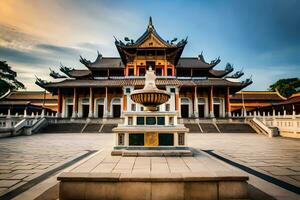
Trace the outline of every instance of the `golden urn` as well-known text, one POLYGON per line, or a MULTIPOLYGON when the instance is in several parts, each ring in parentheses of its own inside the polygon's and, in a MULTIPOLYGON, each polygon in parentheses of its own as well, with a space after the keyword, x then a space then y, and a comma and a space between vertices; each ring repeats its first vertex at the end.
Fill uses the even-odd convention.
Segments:
POLYGON ((156 76, 154 72, 150 66, 148 71, 147 69, 147 71, 145 77, 145 85, 143 89, 135 90, 130 95, 132 100, 137 103, 144 105, 146 111, 155 111, 159 105, 165 103, 169 100, 170 96, 168 92, 163 90, 159 90, 156 86, 155 82, 156 76))

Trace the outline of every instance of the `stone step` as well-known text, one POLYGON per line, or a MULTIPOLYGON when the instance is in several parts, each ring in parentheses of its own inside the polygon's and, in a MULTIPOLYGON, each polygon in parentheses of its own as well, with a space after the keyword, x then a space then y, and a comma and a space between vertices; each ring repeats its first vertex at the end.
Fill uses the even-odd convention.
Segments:
POLYGON ((98 133, 102 125, 103 124, 96 123, 98 124, 92 123, 90 124, 88 124, 83 131, 83 133, 98 133))
POLYGON ((169 157, 189 157, 193 156, 193 154, 191 150, 113 150, 111 153, 112 156, 132 157, 162 157, 160 156, 169 157))
POLYGON ((59 175, 58 180, 60 181, 59 192, 59 199, 67 200, 76 199, 83 199, 87 200, 94 199, 115 199, 124 200, 126 199, 135 200, 152 199, 150 200, 168 199, 176 199, 180 200, 189 199, 204 199, 208 200, 223 199, 248 199, 248 177, 240 173, 234 173, 230 174, 221 172, 217 173, 209 173, 209 170, 197 173, 156 173, 154 174, 146 173, 80 173, 66 172, 59 175))
POLYGON ((118 126, 116 125, 118 124, 104 124, 102 129, 101 132, 102 133, 113 133, 112 129, 118 126))
POLYGON ((256 132, 249 124, 245 123, 217 123, 217 125, 221 133, 256 133, 256 132))
POLYGON ((219 132, 213 123, 199 123, 203 131, 203 133, 219 133, 219 132))
POLYGON ((38 132, 42 133, 80 133, 85 124, 83 123, 66 123, 62 124, 58 123, 59 124, 49 124, 43 128, 38 132))
POLYGON ((199 124, 184 124, 186 128, 189 128, 189 133, 201 133, 201 131, 198 125, 199 124))

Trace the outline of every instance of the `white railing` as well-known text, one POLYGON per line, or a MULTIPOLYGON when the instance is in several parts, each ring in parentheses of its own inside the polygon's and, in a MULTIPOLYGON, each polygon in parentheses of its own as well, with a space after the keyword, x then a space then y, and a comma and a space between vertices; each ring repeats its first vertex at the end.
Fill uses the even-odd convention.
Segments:
POLYGON ((271 116, 269 112, 267 115, 263 112, 261 114, 257 112, 251 113, 248 114, 247 118, 252 118, 252 117, 257 119, 262 123, 268 127, 277 127, 281 136, 289 137, 293 137, 300 138, 300 114, 296 115, 294 111, 292 115, 288 115, 284 112, 283 116, 279 113, 276 114, 274 110, 272 113, 272 115, 271 116))
POLYGON ((272 137, 277 136, 278 133, 277 132, 274 128, 271 128, 265 124, 257 118, 253 118, 252 121, 255 125, 256 126, 258 126, 260 130, 262 130, 264 134, 268 135, 268 137, 272 137))
POLYGON ((24 111, 23 115, 19 115, 18 113, 14 115, 11 115, 9 110, 8 112, 9 113, 5 115, 0 113, 0 132, 2 135, 0 134, 0 137, 3 137, 11 135, 21 135, 19 134, 31 135, 32 132, 35 132, 45 124, 47 123, 46 117, 48 119, 56 119, 56 115, 55 117, 54 114, 50 115, 50 113, 45 113, 44 111, 39 115, 37 112, 36 114, 32 113, 31 115, 27 115, 27 111, 24 111))

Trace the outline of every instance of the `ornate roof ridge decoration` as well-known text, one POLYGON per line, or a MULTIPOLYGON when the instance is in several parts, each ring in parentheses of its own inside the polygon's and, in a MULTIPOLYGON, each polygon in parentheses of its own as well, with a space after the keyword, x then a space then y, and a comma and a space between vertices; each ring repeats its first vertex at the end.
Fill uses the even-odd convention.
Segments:
POLYGON ((229 76, 226 76, 226 78, 232 78, 237 79, 243 76, 244 74, 243 69, 242 69, 238 71, 237 71, 233 74, 229 76))
POLYGON ((245 87, 246 87, 254 82, 252 80, 252 74, 250 77, 240 83, 245 87))
POLYGON ((175 65, 177 65, 178 61, 187 42, 188 37, 179 41, 179 42, 175 43, 177 40, 177 38, 172 39, 170 43, 170 41, 166 41, 157 33, 155 29, 152 20, 152 16, 151 18, 150 16, 148 25, 146 30, 135 42, 134 40, 127 37, 124 38, 124 43, 123 41, 118 39, 114 36, 115 40, 115 44, 122 60, 123 64, 127 64, 128 60, 130 60, 134 56, 137 49, 163 49, 168 50, 168 55, 172 58, 170 58, 175 65), (149 44, 145 45, 145 40, 146 42, 149 38, 153 42, 149 42, 149 44), (157 45, 153 45, 153 43, 155 44, 157 45))
POLYGON ((50 72, 49 75, 55 79, 60 78, 68 78, 66 76, 62 75, 57 72, 56 72, 50 68, 49 67, 50 72))
POLYGON ((221 62, 220 55, 219 57, 215 59, 210 61, 210 63, 206 62, 203 55, 203 51, 200 52, 202 53, 198 55, 198 59, 204 63, 208 65, 212 68, 219 64, 221 62))
MULTIPOLYGON (((122 66, 122 62, 121 57, 103 57, 101 53, 100 54, 98 50, 97 53, 97 57, 94 62, 90 62, 92 61, 86 59, 81 56, 80 57, 80 61, 79 59, 80 63, 81 63, 86 66, 89 70, 95 68, 99 68, 96 66, 101 65, 101 63, 105 63, 105 61, 110 60, 119 60, 121 61, 117 63, 118 67, 121 67, 122 66)), ((114 68, 115 65, 116 67, 116 63, 114 63, 114 66, 110 66, 110 67, 114 68)), ((109 68, 109 66, 104 66, 106 67, 104 68, 109 68)), ((105 64, 107 65, 107 63, 105 64)))
POLYGON ((91 61, 84 58, 80 55, 80 60, 79 58, 80 63, 84 64, 86 67, 90 68, 91 66, 92 65, 98 62, 100 62, 100 61, 103 57, 101 53, 100 54, 98 50, 97 53, 97 57, 95 61, 93 62, 91 62, 91 61))
POLYGON ((152 17, 150 15, 148 25, 146 30, 135 42, 134 40, 129 38, 130 37, 124 37, 124 43, 123 41, 118 39, 114 36, 113 37, 115 38, 115 42, 116 46, 120 46, 124 47, 135 48, 139 46, 141 44, 152 34, 162 43, 168 48, 172 48, 177 47, 184 46, 187 42, 188 37, 179 41, 177 44, 173 43, 177 41, 177 38, 172 39, 171 42, 167 41, 166 41, 157 33, 152 21, 152 17))
POLYGON ((71 78, 72 76, 70 74, 71 71, 76 70, 74 68, 70 68, 63 65, 62 64, 61 62, 60 64, 60 71, 67 75, 67 76, 71 78))
POLYGON ((38 78, 35 74, 36 79, 35 84, 43 88, 44 88, 44 86, 48 84, 49 83, 51 83, 47 81, 40 78, 38 78))

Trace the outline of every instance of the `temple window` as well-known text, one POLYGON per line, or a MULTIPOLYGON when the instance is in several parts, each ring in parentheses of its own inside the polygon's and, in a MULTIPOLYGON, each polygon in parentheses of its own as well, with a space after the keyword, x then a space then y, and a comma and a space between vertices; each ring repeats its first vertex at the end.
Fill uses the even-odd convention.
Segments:
POLYGON ((162 76, 162 68, 157 68, 155 69, 156 75, 157 76, 162 76))
POLYGON ((137 117, 137 125, 144 125, 145 124, 145 120, 144 117, 137 117))
POLYGON ((169 117, 169 125, 174 125, 174 117, 169 117))
POLYGON ((185 134, 183 133, 178 133, 178 145, 184 145, 185 142, 184 139, 185 134))
POLYGON ((131 91, 130 88, 126 88, 126 94, 130 94, 131 91))
POLYGON ((134 68, 129 68, 128 71, 128 76, 134 76, 134 68))
POLYGON ((167 71, 167 76, 172 76, 173 75, 172 71, 173 72, 172 68, 168 68, 167 71))
POLYGON ((118 133, 118 145, 124 145, 125 143, 124 144, 125 134, 124 133, 120 133, 119 135, 118 133))
POLYGON ((128 117, 128 125, 133 125, 133 118, 132 117, 128 117))
POLYGON ((131 104, 131 111, 136 111, 136 104, 131 104))
POLYGON ((165 104, 165 111, 170 111, 170 104, 165 104))
POLYGON ((154 117, 146 117, 146 125, 155 125, 156 123, 156 118, 154 117))
POLYGON ((157 117, 157 125, 165 125, 165 117, 157 117))
POLYGON ((145 76, 145 68, 139 68, 139 76, 145 76))

